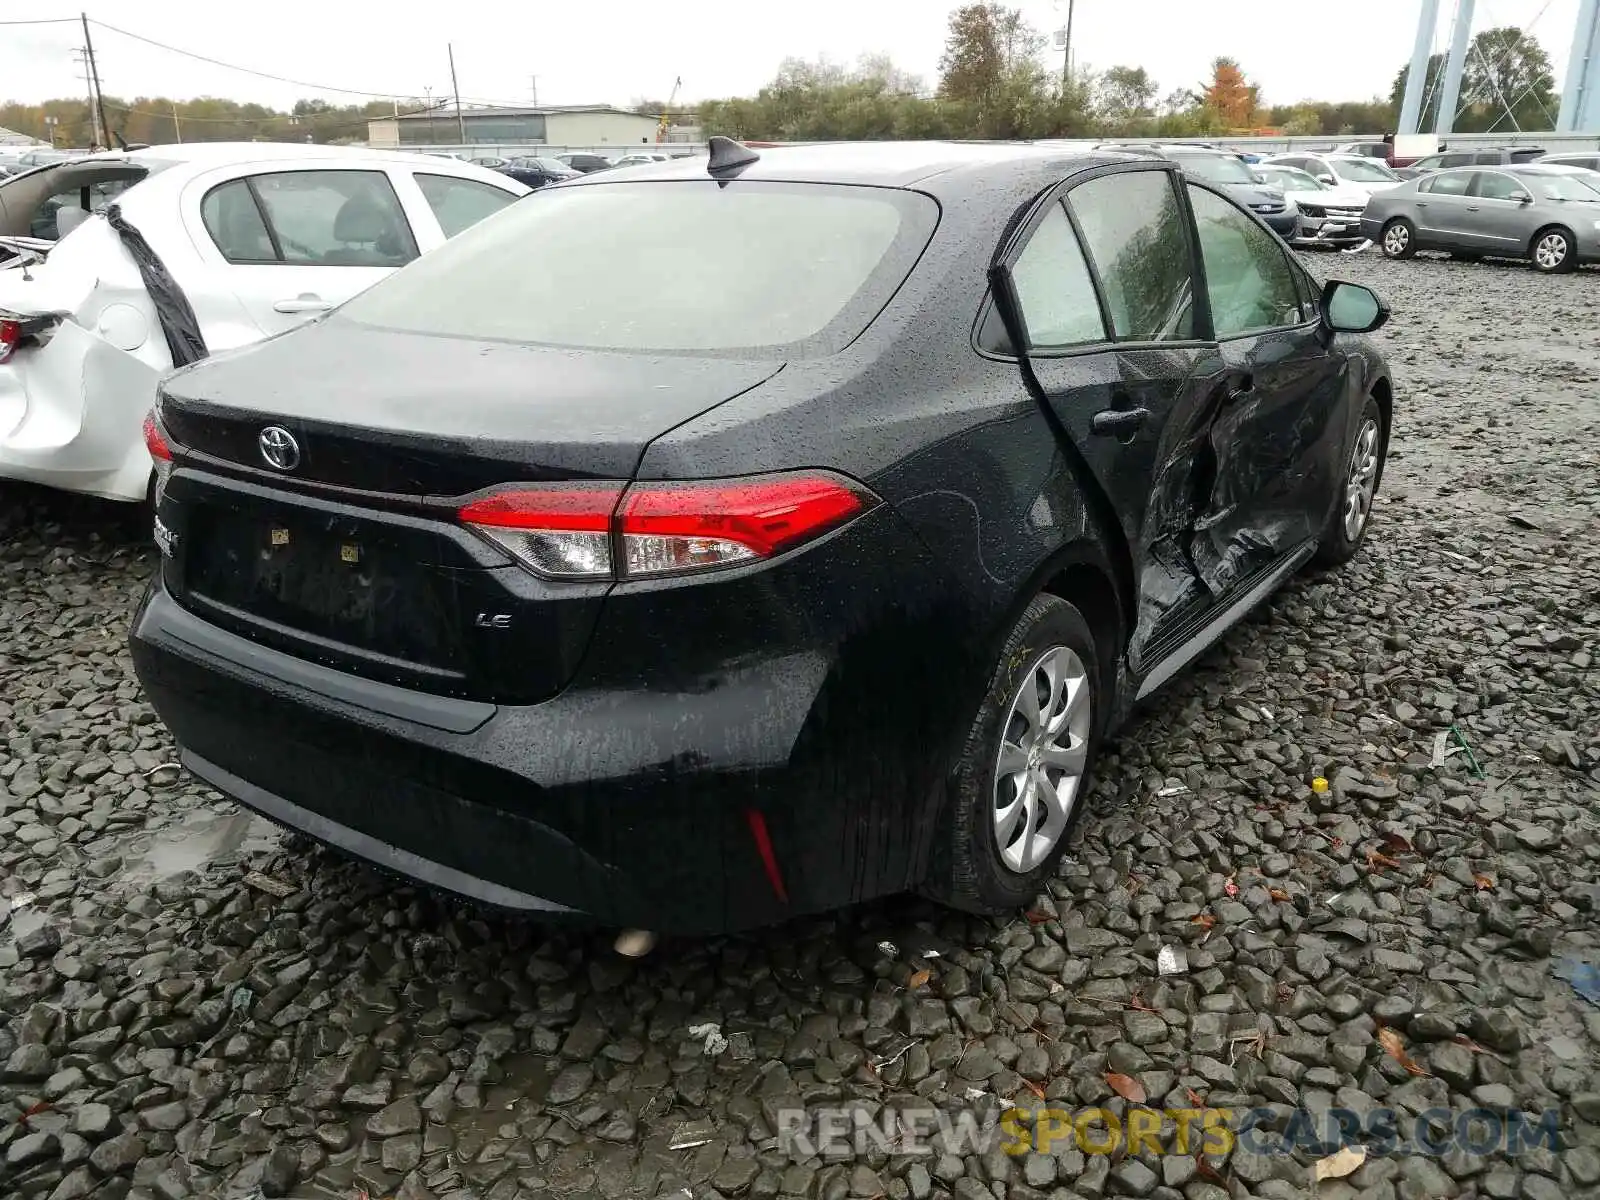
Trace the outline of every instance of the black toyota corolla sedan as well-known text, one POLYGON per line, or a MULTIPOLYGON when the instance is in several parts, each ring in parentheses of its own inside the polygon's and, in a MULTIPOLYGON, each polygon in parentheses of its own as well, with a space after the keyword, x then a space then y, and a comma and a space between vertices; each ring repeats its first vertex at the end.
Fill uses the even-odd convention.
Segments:
POLYGON ((688 934, 737 929, 911 888, 983 913, 1026 903, 1054 869, 1081 810, 1098 745, 1122 718, 1301 566, 1349 559, 1364 538, 1391 428, 1391 376, 1367 339, 1388 311, 1365 287, 1317 283, 1255 216, 1166 159, 1036 145, 872 144, 753 150, 718 139, 708 157, 590 176, 505 209, 306 328, 193 365, 168 378, 146 431, 158 470, 155 529, 162 560, 131 634, 138 674, 194 775, 275 821, 425 883, 515 911, 688 934))

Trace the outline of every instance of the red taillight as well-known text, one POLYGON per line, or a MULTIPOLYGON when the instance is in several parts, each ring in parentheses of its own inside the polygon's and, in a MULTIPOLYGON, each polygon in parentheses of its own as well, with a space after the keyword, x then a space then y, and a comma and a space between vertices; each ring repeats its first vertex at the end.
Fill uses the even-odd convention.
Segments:
POLYGON ((867 509, 876 500, 855 484, 827 473, 804 472, 747 479, 669 483, 605 484, 525 487, 496 492, 468 504, 458 512, 461 519, 544 577, 566 579, 600 579, 654 576, 709 569, 772 557, 827 532, 867 509))
POLYGON ((18 321, 7 318, 0 318, 0 365, 9 360, 20 341, 22 336, 22 327, 18 321))
POLYGON ((519 488, 492 493, 463 506, 457 516, 542 577, 571 580, 610 578, 612 574, 611 521, 624 486, 619 483, 602 483, 519 488))
POLYGON ((171 464, 173 457, 171 449, 157 423, 154 412, 146 414, 143 425, 143 435, 146 446, 153 460, 171 464))
POLYGON ((12 314, 0 316, 0 364, 7 362, 24 342, 30 338, 38 342, 46 341, 60 318, 53 316, 20 316, 12 314))
POLYGON ((154 477, 151 499, 152 506, 159 509, 169 479, 174 469, 174 457, 171 447, 159 425, 154 410, 146 414, 143 425, 144 441, 152 461, 154 477))

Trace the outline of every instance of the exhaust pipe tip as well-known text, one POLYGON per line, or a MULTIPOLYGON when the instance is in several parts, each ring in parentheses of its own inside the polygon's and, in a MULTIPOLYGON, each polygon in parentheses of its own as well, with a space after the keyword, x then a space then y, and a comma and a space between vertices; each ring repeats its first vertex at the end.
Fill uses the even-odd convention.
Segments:
POLYGON ((637 929, 629 929, 619 933, 614 942, 614 951, 624 957, 637 959, 649 954, 654 948, 658 940, 657 934, 652 931, 637 929))

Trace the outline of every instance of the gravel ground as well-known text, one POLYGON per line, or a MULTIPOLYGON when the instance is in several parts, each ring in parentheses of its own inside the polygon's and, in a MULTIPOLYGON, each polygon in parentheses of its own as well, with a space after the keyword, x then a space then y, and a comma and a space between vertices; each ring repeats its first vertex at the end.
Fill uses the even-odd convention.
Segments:
POLYGON ((551 933, 414 892, 283 838, 178 772, 171 741, 141 698, 123 646, 128 615, 153 562, 132 522, 106 505, 0 484, 0 1127, 0 1195, 43 1198, 291 1195, 443 1197, 805 1197, 810 1200, 1138 1195, 1194 1200, 1301 1195, 1315 1151, 1210 1158, 989 1152, 796 1158, 775 1145, 776 1110, 797 1104, 964 1105, 971 1090, 1026 1105, 1125 1107, 1106 1074, 1131 1077, 1156 1105, 1266 1106, 1280 1125, 1293 1107, 1558 1109, 1564 1148, 1507 1156, 1376 1157, 1319 1195, 1573 1197, 1600 1185, 1600 1013, 1565 976, 1600 956, 1600 345, 1600 274, 1541 278, 1525 268, 1422 260, 1390 265, 1372 253, 1312 258, 1313 268, 1380 286, 1398 314, 1384 333, 1400 387, 1395 445, 1368 547, 1338 575, 1300 578, 1141 712, 1105 760, 1079 844, 1027 919, 981 922, 903 899, 742 939, 666 944, 638 965, 615 958, 599 935, 551 933), (1165 944, 1187 949, 1187 973, 1160 977, 1155 954, 1165 944), (1460 751, 1435 764, 1437 737, 1455 726, 1484 774, 1460 751))

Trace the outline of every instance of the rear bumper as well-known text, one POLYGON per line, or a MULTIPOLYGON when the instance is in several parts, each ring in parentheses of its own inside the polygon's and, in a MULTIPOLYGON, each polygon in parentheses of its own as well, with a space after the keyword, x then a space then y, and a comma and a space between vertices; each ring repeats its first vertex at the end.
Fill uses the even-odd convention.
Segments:
MULTIPOLYGON (((865 580, 873 604, 838 616, 854 633, 848 653, 793 630, 805 620, 791 613, 788 643, 767 630, 768 651, 727 657, 712 671, 684 671, 682 679, 640 678, 644 639, 663 640, 676 614, 634 636, 601 625, 580 674, 564 692, 539 704, 510 706, 436 696, 351 675, 269 648, 210 624, 178 604, 157 579, 135 617, 130 643, 138 677, 195 775, 264 816, 382 867, 480 902, 542 916, 700 936, 760 925, 912 887, 924 874, 931 817, 947 765, 939 732, 952 727, 954 689, 926 647, 951 634, 912 627, 903 595, 865 580)), ((804 552, 786 569, 828 573, 804 552)), ((728 643, 739 640, 739 619, 724 617, 728 643)))
POLYGON ((45 346, 24 345, 0 370, 0 476, 118 500, 144 501, 152 468, 142 435, 142 423, 153 402, 158 371, 131 352, 122 351, 69 320, 62 323, 45 346))

